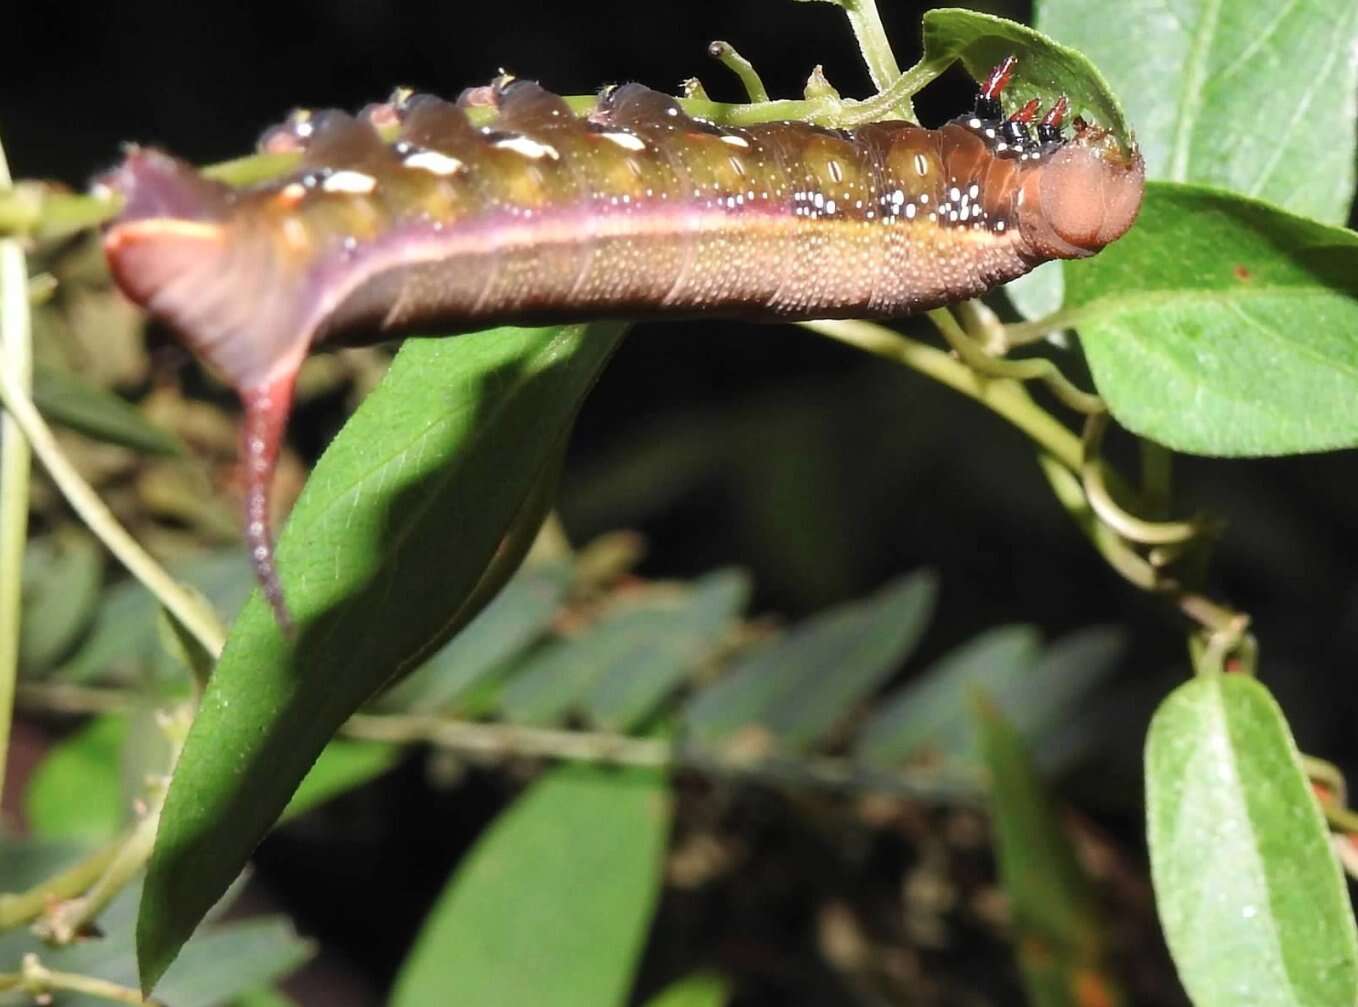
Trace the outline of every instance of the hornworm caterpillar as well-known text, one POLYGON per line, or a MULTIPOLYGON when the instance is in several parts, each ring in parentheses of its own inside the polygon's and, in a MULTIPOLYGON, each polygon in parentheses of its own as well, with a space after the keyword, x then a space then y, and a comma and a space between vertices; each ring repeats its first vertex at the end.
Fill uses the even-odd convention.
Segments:
POLYGON ((451 102, 403 92, 353 118, 341 112, 297 113, 260 141, 265 150, 300 150, 303 160, 294 174, 236 191, 157 150, 135 149, 102 181, 125 201, 104 237, 113 277, 130 297, 170 323, 240 393, 245 407, 246 536, 256 574, 281 623, 288 619, 274 563, 268 515, 269 488, 301 361, 313 345, 474 330, 501 323, 542 323, 590 318, 719 315, 765 322, 833 317, 895 317, 980 295, 1050 259, 1087 257, 1126 232, 1138 212, 1145 182, 1142 159, 1104 131, 1076 120, 1073 139, 1063 136, 1064 98, 1037 123, 1036 100, 1005 120, 998 98, 1014 71, 1012 56, 986 78, 973 112, 935 130, 883 121, 843 131, 790 122, 728 129, 689 117, 671 97, 632 83, 606 89, 583 119, 536 83, 504 76, 451 102), (490 106, 496 118, 480 128, 465 113, 470 106, 490 106), (395 141, 384 142, 377 127, 395 127, 395 141))

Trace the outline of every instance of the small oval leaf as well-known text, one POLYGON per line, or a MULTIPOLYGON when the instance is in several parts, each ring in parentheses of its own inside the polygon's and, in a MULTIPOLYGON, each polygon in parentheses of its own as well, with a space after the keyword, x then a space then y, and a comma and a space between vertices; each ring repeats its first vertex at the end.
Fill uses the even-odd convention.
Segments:
POLYGON ((669 827, 670 803, 664 779, 651 772, 575 766, 558 768, 538 781, 492 825, 464 860, 435 905, 397 979, 391 1007, 416 1007, 454 1002, 489 1007, 606 1007, 624 1004, 662 882, 663 854, 669 827))
POLYGON ((1162 925, 1181 979, 1196 1005, 1331 1007, 1358 1002, 1358 940, 1346 886, 1331 846, 1327 826, 1300 764, 1297 751, 1277 703, 1259 681, 1240 675, 1202 675, 1178 687, 1161 705, 1151 723, 1145 754, 1148 836, 1153 881, 1162 925))

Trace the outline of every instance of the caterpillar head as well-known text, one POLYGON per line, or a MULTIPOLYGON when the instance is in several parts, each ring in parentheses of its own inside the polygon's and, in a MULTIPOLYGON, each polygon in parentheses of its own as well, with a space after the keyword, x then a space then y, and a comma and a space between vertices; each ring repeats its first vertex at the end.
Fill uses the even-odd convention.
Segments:
POLYGON ((1036 255, 1043 259, 1088 257, 1126 233, 1136 219, 1144 193, 1145 175, 1144 161, 1134 146, 1126 150, 1107 132, 1076 121, 1074 139, 1042 158, 1042 162, 1027 173, 1018 196, 1018 220, 1021 233, 1036 255))

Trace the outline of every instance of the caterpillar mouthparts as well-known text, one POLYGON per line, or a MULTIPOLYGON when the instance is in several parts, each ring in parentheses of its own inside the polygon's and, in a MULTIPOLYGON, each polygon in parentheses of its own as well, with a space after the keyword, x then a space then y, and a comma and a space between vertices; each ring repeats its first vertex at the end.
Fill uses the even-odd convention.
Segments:
POLYGON ((281 626, 292 625, 273 559, 268 494, 292 399, 293 380, 306 354, 317 344, 383 341, 414 332, 455 333, 506 323, 535 324, 606 317, 728 316, 764 322, 834 317, 897 317, 980 295, 1051 259, 1086 257, 1122 235, 1135 221, 1144 188, 1143 160, 1105 131, 1076 119, 1069 139, 1062 130, 1069 103, 1062 97, 1042 117, 1036 99, 1004 119, 999 100, 1017 62, 1010 56, 983 81, 973 113, 933 130, 902 122, 879 122, 844 131, 790 121, 730 129, 687 115, 674 98, 633 83, 606 89, 583 119, 538 84, 505 75, 450 102, 402 89, 354 117, 338 111, 296 113, 261 137, 261 150, 301 152, 299 169, 267 184, 231 190, 164 152, 136 147, 101 181, 124 199, 123 211, 104 231, 111 274, 128 296, 168 323, 240 393, 245 413, 246 537, 254 569, 281 626), (486 126, 474 125, 466 109, 490 107, 496 115, 486 126))

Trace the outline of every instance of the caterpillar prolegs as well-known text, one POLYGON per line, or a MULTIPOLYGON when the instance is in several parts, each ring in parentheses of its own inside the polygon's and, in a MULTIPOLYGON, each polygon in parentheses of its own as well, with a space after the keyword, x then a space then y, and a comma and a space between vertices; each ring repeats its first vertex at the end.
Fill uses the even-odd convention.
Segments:
POLYGON ((125 200, 121 214, 106 230, 105 245, 113 275, 127 295, 170 323, 241 395, 245 409, 246 535, 255 572, 281 623, 288 619, 273 559, 267 497, 300 363, 317 343, 379 341, 417 331, 448 334, 506 322, 536 323, 593 318, 718 315, 765 321, 839 317, 896 317, 979 295, 1051 259, 1087 257, 1126 232, 1139 210, 1144 184, 1143 161, 1102 130, 1075 120, 1072 138, 1063 135, 1064 99, 1036 124, 1035 100, 1005 120, 998 100, 1015 67, 1011 57, 984 81, 974 112, 933 130, 902 122, 879 122, 844 131, 789 121, 730 129, 688 116, 673 98, 633 83, 606 89, 583 118, 537 83, 504 76, 451 102, 404 92, 353 117, 341 112, 298 113, 263 136, 262 149, 301 151, 301 166, 277 181, 237 190, 205 178, 191 166, 153 149, 135 149, 102 181, 125 200), (467 110, 486 105, 494 111, 488 125, 475 126, 467 110))

